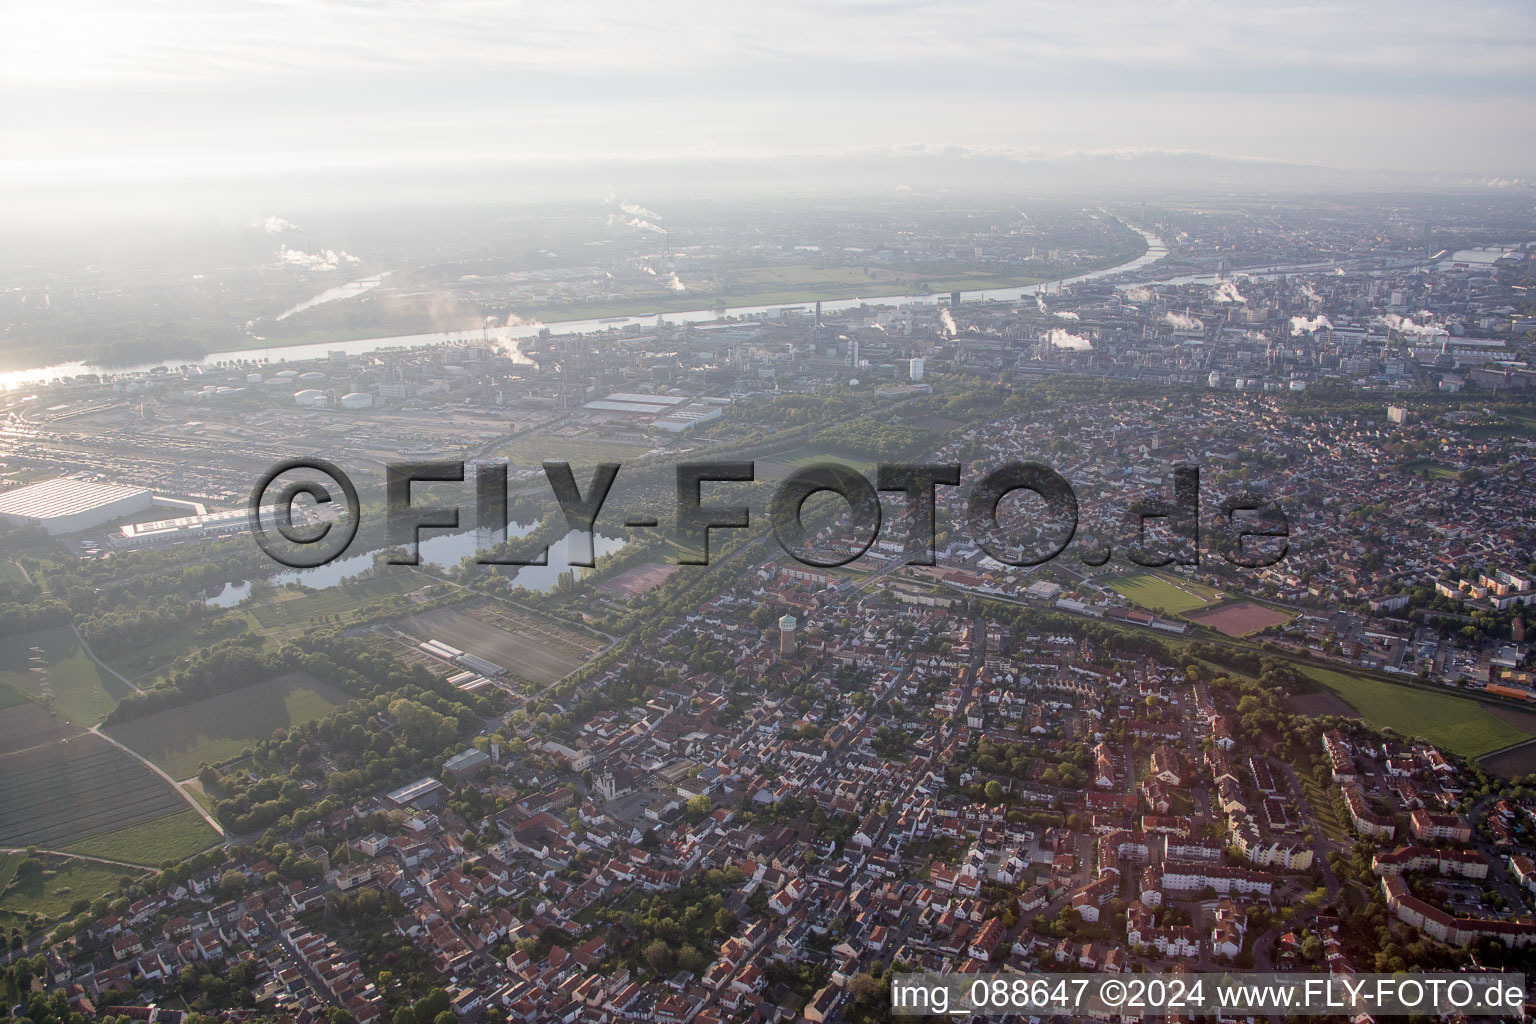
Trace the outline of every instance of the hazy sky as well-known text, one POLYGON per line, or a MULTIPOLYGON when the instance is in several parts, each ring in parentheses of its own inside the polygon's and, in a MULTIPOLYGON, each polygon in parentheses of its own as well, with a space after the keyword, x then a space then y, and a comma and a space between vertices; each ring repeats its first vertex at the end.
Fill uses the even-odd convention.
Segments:
POLYGON ((155 182, 295 169, 456 164, 481 161, 868 153, 945 146, 1025 157, 1085 150, 1185 150, 1354 168, 1417 169, 1514 177, 1536 169, 1536 4, 1526 2, 1297 4, 1194 0, 1073 2, 855 0, 745 4, 716 0, 653 3, 355 0, 3 0, 0 4, 0 186, 155 182))

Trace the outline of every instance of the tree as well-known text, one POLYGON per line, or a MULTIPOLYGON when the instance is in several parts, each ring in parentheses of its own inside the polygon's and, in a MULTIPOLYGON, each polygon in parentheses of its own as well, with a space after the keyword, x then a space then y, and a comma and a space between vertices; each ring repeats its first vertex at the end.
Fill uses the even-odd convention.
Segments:
POLYGON ((991 780, 986 783, 984 790, 986 797, 989 802, 996 803, 1001 801, 1003 794, 1002 786, 995 780, 991 780))
POLYGON ((647 945, 643 951, 642 956, 653 972, 659 976, 669 973, 671 968, 673 959, 670 947, 663 940, 657 939, 647 945))
POLYGON ((692 798, 687 802, 686 811, 689 820, 695 822, 701 821, 711 811, 712 803, 707 794, 701 794, 692 798))
MULTIPOLYGON (((244 893, 246 886, 246 878, 242 872, 233 869, 223 873, 220 882, 221 893, 228 898, 235 898, 244 893)), ((334 1022, 334 1024, 342 1024, 342 1022, 334 1022)))

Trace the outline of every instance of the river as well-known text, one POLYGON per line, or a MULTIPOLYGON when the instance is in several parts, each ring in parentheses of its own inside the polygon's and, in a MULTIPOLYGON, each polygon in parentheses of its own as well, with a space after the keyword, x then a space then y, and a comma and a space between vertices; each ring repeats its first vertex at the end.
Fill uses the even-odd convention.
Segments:
MULTIPOLYGON (((713 322, 722 316, 718 309, 698 309, 641 316, 615 317, 408 335, 212 352, 201 360, 184 363, 173 361, 129 367, 106 368, 79 360, 0 374, 0 389, 9 390, 79 375, 138 376, 164 365, 195 365, 211 367, 230 362, 248 363, 258 361, 273 363, 319 359, 334 351, 361 355, 388 348, 406 348, 449 343, 494 342, 507 350, 515 360, 526 362, 516 343, 546 329, 555 335, 595 333, 636 324, 654 324, 661 320, 678 324, 713 322)), ((1065 285, 1139 270, 1165 257, 1168 251, 1162 240, 1148 231, 1136 229, 1145 239, 1149 248, 1140 257, 1121 264, 1048 283, 962 292, 962 301, 1016 300, 1053 285, 1065 285)), ((950 293, 936 293, 822 300, 823 313, 844 311, 866 305, 933 304, 950 293)), ((753 317, 779 310, 809 307, 815 300, 764 305, 725 308, 726 317, 753 317)))
MULTIPOLYGON (((373 557, 380 548, 345 557, 316 568, 275 573, 268 578, 275 587, 297 582, 316 591, 335 586, 373 567, 373 557)), ((426 537, 419 543, 421 561, 447 569, 455 566, 463 559, 491 546, 489 541, 483 541, 476 530, 426 537)), ((551 545, 548 558, 549 564, 544 566, 504 567, 501 571, 514 572, 513 583, 533 591, 546 592, 555 586, 560 574, 572 568, 568 561, 568 550, 576 531, 571 531, 564 539, 551 545)), ((235 584, 226 584, 220 592, 209 596, 207 604, 221 608, 233 607, 250 594, 251 581, 235 584)), ((616 553, 628 543, 623 538, 597 533, 594 537, 594 553, 600 557, 616 553)), ((511 523, 507 535, 513 538, 526 536, 537 525, 511 523)), ((576 566, 578 577, 594 570, 576 566)))

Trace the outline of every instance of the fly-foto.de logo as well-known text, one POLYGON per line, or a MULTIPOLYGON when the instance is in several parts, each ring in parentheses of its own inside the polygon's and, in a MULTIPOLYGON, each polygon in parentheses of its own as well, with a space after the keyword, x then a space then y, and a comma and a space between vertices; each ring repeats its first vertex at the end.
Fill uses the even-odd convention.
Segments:
MULTIPOLYGON (((803 564, 823 568, 845 565, 864 555, 879 539, 884 550, 898 551, 905 564, 932 565, 936 562, 939 488, 962 486, 960 464, 881 464, 872 479, 845 464, 824 462, 799 468, 779 482, 765 511, 772 533, 783 551, 803 564), (824 493, 841 499, 844 514, 833 531, 825 522, 807 522, 806 503, 824 493), (889 494, 899 510, 887 524, 880 493, 889 494), (818 545, 818 534, 837 533, 835 551, 818 545)), ((1172 466, 1170 494, 1152 494, 1131 503, 1116 517, 1127 559, 1141 566, 1198 565, 1205 547, 1236 567, 1258 568, 1277 564, 1289 550, 1290 523, 1278 502, 1249 491, 1222 497, 1203 510, 1198 466, 1172 466)), ((992 469, 968 487, 959 528, 987 556, 1006 566, 1031 567, 1058 557, 1077 541, 1075 554, 1084 565, 1103 565, 1115 554, 1113 538, 1079 531, 1079 501, 1069 481, 1051 467, 1037 462, 1011 461, 992 469), (1001 515, 1005 498, 1031 494, 1044 510, 1033 516, 1001 515)), ((357 487, 342 469, 321 459, 299 459, 276 465, 255 484, 250 501, 251 531, 264 552, 287 567, 312 569, 341 557, 356 536, 363 514, 357 487)), ((708 503, 705 489, 757 480, 753 461, 682 462, 675 467, 676 500, 672 528, 679 565, 708 565, 711 530, 751 530, 754 512, 748 505, 708 503)), ((413 485, 469 483, 462 460, 387 465, 384 509, 391 564, 419 565, 421 531, 462 529, 459 506, 419 504, 413 496, 413 485)), ((571 566, 594 566, 593 531, 622 469, 619 463, 599 463, 582 485, 568 462, 543 462, 544 476, 573 539, 571 566)), ((509 518, 507 465, 474 466, 475 528, 490 537, 506 538, 509 518)), ((521 567, 547 564, 548 548, 511 555, 499 544, 477 555, 478 564, 521 567)), ((622 525, 638 529, 661 528, 657 516, 631 516, 622 525)))

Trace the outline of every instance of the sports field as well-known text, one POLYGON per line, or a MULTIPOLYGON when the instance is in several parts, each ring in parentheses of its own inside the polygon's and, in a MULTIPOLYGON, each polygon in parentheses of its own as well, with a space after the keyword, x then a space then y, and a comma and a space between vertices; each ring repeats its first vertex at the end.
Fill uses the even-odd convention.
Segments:
POLYGON ((516 677, 541 686, 558 680, 587 661, 601 645, 591 637, 537 616, 493 602, 477 601, 467 605, 435 609, 399 622, 400 629, 422 640, 435 639, 500 666, 516 677))
POLYGON ((215 764, 230 760, 257 741, 271 736, 274 731, 320 718, 350 699, 342 690, 301 673, 294 673, 117 725, 107 730, 112 736, 163 768, 169 775, 180 780, 195 775, 202 763, 215 764))
POLYGON ((1219 600, 1218 593, 1208 586, 1186 581, 1174 581, 1150 572, 1144 572, 1112 577, 1101 582, 1115 592, 1146 609, 1170 615, 1180 615, 1203 608, 1219 600))
POLYGON ((623 462, 641 457, 651 449, 647 446, 593 438, 535 435, 514 439, 495 453, 515 466, 540 466, 545 461, 564 461, 576 466, 592 466, 601 462, 623 462))
POLYGON ((1374 727, 1389 727, 1406 736, 1418 736, 1451 752, 1471 758, 1530 739, 1530 735, 1503 720, 1473 700, 1451 694, 1441 694, 1380 681, 1340 671, 1308 665, 1297 665, 1302 672, 1351 705, 1374 727))
POLYGON ((625 599, 637 596, 665 583, 680 567, 673 565, 665 565, 654 562, 646 562, 625 571, 599 585, 598 589, 625 599))
POLYGON ((1294 615, 1251 601, 1239 601, 1186 616, 1192 621, 1211 628, 1230 636, 1240 637, 1291 621, 1294 615))
POLYGON ((91 661, 68 626, 0 638, 0 682, 34 699, 42 699, 46 688, 51 688, 54 707, 60 714, 81 725, 90 726, 104 718, 123 697, 133 692, 131 688, 91 661))

